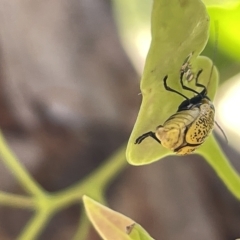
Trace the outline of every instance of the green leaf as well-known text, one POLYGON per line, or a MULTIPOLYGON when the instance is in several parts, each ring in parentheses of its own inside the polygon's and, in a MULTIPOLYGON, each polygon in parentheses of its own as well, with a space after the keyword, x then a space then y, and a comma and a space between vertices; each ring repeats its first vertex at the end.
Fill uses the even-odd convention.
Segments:
POLYGON ((131 231, 132 227, 135 222, 129 218, 104 206, 90 198, 86 196, 83 196, 83 201, 86 211, 88 217, 95 228, 101 237, 105 240, 153 240, 149 236, 139 225, 135 225, 138 227, 133 227, 133 232, 131 231), (130 236, 129 233, 127 230, 130 231, 130 236))
MULTIPOLYGON (((231 58, 235 60, 240 61, 240 31, 238 30, 240 25, 240 1, 238 1, 238 4, 233 7, 229 9, 229 8, 210 7, 209 6, 208 11, 211 17, 212 22, 217 21, 218 21, 219 28, 218 33, 219 31, 218 42, 218 48, 227 55, 231 57, 231 58)), ((212 25, 211 30, 211 38, 214 39, 214 28, 212 25)))
POLYGON ((127 229, 128 231, 129 236, 133 239, 136 240, 154 240, 140 225, 135 223, 135 224, 130 225, 127 229))
MULTIPOLYGON (((194 53, 191 59, 192 71, 194 74, 201 69, 204 69, 199 79, 201 83, 208 87, 208 96, 213 100, 218 84, 218 74, 215 67, 211 76, 212 63, 207 57, 198 56, 205 46, 208 38, 209 20, 204 4, 199 0, 181 0, 177 1, 173 0, 154 0, 151 23, 152 29, 152 40, 141 81, 142 102, 138 116, 128 143, 126 154, 128 162, 133 165, 142 165, 151 163, 173 153, 163 147, 151 138, 147 138, 139 145, 134 144, 136 139, 143 134, 149 131, 155 131, 156 127, 162 124, 172 115, 176 112, 179 105, 184 99, 180 96, 174 93, 165 90, 163 83, 163 78, 168 74, 168 85, 172 88, 180 92, 189 97, 194 96, 181 89, 179 76, 181 67, 189 54, 194 53)), ((238 174, 232 167, 228 161, 212 135, 210 135, 206 141, 196 152, 202 155, 213 168, 229 189, 236 197, 240 199, 240 178, 238 174)), ((190 81, 189 86, 198 90, 194 85, 194 81, 190 81)))
MULTIPOLYGON (((188 55, 194 52, 191 60, 193 72, 203 69, 203 73, 199 77, 200 82, 208 87, 209 96, 213 99, 217 86, 218 79, 216 68, 214 71, 210 80, 210 75, 212 64, 208 58, 198 56, 205 46, 208 38, 209 19, 204 4, 199 0, 187 0, 183 1, 167 0, 158 1, 154 0, 151 23, 152 29, 152 41, 146 61, 143 74, 141 81, 141 90, 143 99, 138 117, 128 143, 126 155, 129 162, 134 165, 141 165, 150 163, 172 153, 150 138, 145 140, 139 145, 134 144, 136 138, 146 132, 155 130, 157 126, 163 124, 166 119, 176 112, 179 105, 184 99, 180 96, 174 93, 165 90, 163 83, 163 78, 168 74, 168 85, 173 88, 181 92, 179 76, 181 67, 188 55)), ((194 96, 185 91, 184 94, 190 97, 194 96)), ((195 88, 193 80, 189 86, 195 88)))
POLYGON ((210 6, 215 6, 227 8, 235 7, 236 5, 240 3, 240 1, 238 0, 203 0, 204 4, 209 7, 210 6))

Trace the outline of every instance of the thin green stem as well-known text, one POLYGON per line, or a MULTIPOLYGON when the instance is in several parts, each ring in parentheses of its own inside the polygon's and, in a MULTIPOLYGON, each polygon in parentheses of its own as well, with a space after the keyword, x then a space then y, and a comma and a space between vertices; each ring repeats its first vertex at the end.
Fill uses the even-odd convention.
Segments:
POLYGON ((36 237, 40 234, 52 215, 48 212, 50 211, 46 211, 43 209, 39 210, 41 211, 36 212, 36 213, 29 222, 24 229, 21 234, 18 238, 18 240, 29 240, 36 239, 36 237))
POLYGON ((223 181, 230 191, 239 199, 240 199, 240 177, 239 175, 227 159, 215 139, 213 135, 212 134, 209 138, 207 143, 202 146, 199 150, 199 152, 206 160, 212 167, 223 181))
MULTIPOLYGON (((46 224, 46 223, 54 213, 65 207, 69 206, 71 204, 82 200, 82 196, 85 194, 95 198, 97 200, 104 200, 103 195, 104 190, 107 185, 113 178, 117 176, 120 171, 127 165, 125 158, 125 145, 117 153, 112 156, 99 168, 84 180, 79 182, 73 186, 65 190, 59 192, 38 197, 34 197, 38 204, 37 207, 38 211, 37 213, 26 227, 19 238, 19 240, 23 240, 28 239, 28 240, 35 239, 42 230, 46 224)), ((81 232, 84 230, 78 229, 78 233, 74 236, 81 236, 81 232)))
POLYGON ((32 197, 22 196, 14 194, 4 192, 0 192, 0 205, 4 205, 5 206, 17 208, 18 206, 19 208, 34 209, 35 207, 35 202, 33 198, 32 197))
POLYGON ((105 189, 108 183, 109 183, 127 166, 127 162, 125 159, 125 151, 126 147, 127 146, 122 147, 112 156, 99 168, 84 180, 80 181, 71 187, 65 190, 60 191, 52 195, 55 200, 55 206, 58 208, 68 205, 81 199, 84 194, 99 196, 105 189))
MULTIPOLYGON (((111 182, 113 178, 117 176, 119 172, 123 170, 127 163, 125 159, 125 146, 123 147, 112 156, 99 168, 84 180, 80 181, 71 187, 65 190, 63 190, 54 194, 50 194, 44 191, 35 181, 30 175, 25 168, 18 160, 7 145, 3 136, 0 131, 0 156, 8 169, 9 169, 26 191, 33 195, 31 198, 28 197, 5 193, 0 192, 0 203, 7 206, 22 207, 37 210, 36 214, 28 223, 19 237, 18 240, 34 239, 38 236, 44 227, 55 212, 77 201, 81 201, 82 196, 86 194, 90 196, 95 196, 96 199, 101 198, 107 184, 111 182)), ((77 236, 82 233, 83 226, 78 231, 77 236)))
POLYGON ((44 191, 40 186, 32 177, 27 171, 26 169, 12 152, 8 146, 0 130, 0 157, 4 163, 5 165, 18 181, 29 194, 36 196, 40 196, 44 195, 44 191))
POLYGON ((79 225, 79 226, 73 238, 73 240, 86 240, 89 232, 90 226, 91 226, 90 221, 89 221, 87 216, 84 210, 83 210, 81 214, 79 225))

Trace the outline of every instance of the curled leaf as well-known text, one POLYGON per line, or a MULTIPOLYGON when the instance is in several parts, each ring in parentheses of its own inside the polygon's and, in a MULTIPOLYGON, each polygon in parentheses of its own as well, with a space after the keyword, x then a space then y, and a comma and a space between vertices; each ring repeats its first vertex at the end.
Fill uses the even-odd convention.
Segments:
MULTIPOLYGON (((172 154, 170 151, 164 148, 158 143, 150 139, 146 139, 139 145, 134 144, 136 139, 145 132, 154 131, 156 127, 164 123, 166 119, 175 113, 179 105, 184 99, 180 96, 165 89, 163 85, 163 78, 168 74, 168 86, 182 93, 183 91, 180 87, 180 70, 184 62, 189 55, 192 55, 191 59, 192 71, 196 72, 203 68, 203 72, 200 76, 199 81, 206 86, 208 86, 208 94, 212 99, 216 91, 218 81, 217 72, 215 68, 212 75, 210 74, 212 66, 212 62, 207 58, 198 56, 205 46, 208 39, 209 23, 209 18, 204 4, 199 0, 166 0, 158 1, 154 0, 151 23, 152 29, 152 39, 151 44, 145 65, 143 75, 141 80, 142 102, 138 117, 128 143, 126 155, 129 162, 134 165, 141 165, 150 163, 162 158, 167 155, 172 154)), ((189 97, 194 97, 191 93, 184 91, 185 95, 189 97)), ((193 81, 188 85, 192 88, 196 88, 193 81)))
MULTIPOLYGON (((166 91, 163 85, 163 78, 168 74, 168 85, 179 92, 183 93, 190 98, 194 97, 180 88, 180 70, 184 64, 188 56, 190 56, 191 70, 194 74, 202 68, 203 72, 199 78, 199 82, 206 86, 208 91, 208 96, 213 100, 218 84, 218 74, 215 66, 212 71, 212 63, 207 57, 198 56, 206 44, 208 38, 209 24, 209 18, 204 4, 199 0, 155 0, 153 5, 152 18, 151 22, 152 26, 152 40, 141 81, 142 102, 138 117, 128 143, 126 154, 129 163, 135 165, 142 165, 151 163, 173 153, 163 147, 157 142, 150 138, 148 138, 138 145, 135 144, 136 139, 143 134, 150 131, 155 131, 156 127, 162 124, 171 116, 176 112, 178 107, 183 100, 180 96, 172 92, 166 91)), ((218 145, 212 133, 196 152, 202 155, 213 168, 229 189, 239 200, 240 198, 240 176, 234 169, 229 162, 218 145)), ((189 86, 193 89, 198 90, 194 85, 194 81, 190 81, 189 86)))

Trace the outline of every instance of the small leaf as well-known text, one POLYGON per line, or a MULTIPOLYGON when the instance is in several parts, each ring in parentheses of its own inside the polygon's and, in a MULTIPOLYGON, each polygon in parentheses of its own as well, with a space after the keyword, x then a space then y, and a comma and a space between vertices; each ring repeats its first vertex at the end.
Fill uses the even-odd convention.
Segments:
POLYGON ((127 227, 127 232, 132 239, 137 240, 154 240, 139 224, 135 224, 135 223, 127 227))
POLYGON ((88 217, 99 234, 104 240, 135 240, 135 238, 133 238, 127 234, 127 226, 134 224, 134 221, 127 217, 104 206, 90 198, 86 196, 83 196, 83 201, 86 211, 88 217))

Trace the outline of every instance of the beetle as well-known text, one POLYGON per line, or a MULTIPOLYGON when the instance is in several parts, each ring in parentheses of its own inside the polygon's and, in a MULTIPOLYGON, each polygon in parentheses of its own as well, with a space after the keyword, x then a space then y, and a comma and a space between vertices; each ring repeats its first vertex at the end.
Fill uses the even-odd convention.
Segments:
POLYGON ((164 147, 171 150, 179 155, 184 155, 189 154, 195 151, 204 142, 211 132, 213 130, 215 121, 214 119, 215 113, 215 109, 213 104, 210 99, 207 95, 207 89, 204 85, 199 83, 198 79, 203 70, 202 69, 198 71, 195 80, 195 85, 204 89, 200 92, 198 92, 193 89, 188 87, 183 84, 183 76, 185 72, 183 71, 180 72, 180 79, 181 87, 185 90, 190 91, 197 94, 191 98, 189 98, 176 90, 170 88, 167 84, 168 75, 165 76, 163 80, 164 88, 168 91, 173 92, 181 96, 186 99, 179 105, 177 112, 169 117, 163 124, 157 127, 155 132, 150 131, 150 132, 145 133, 136 139, 135 144, 140 144, 146 137, 151 137, 158 142, 164 147))

